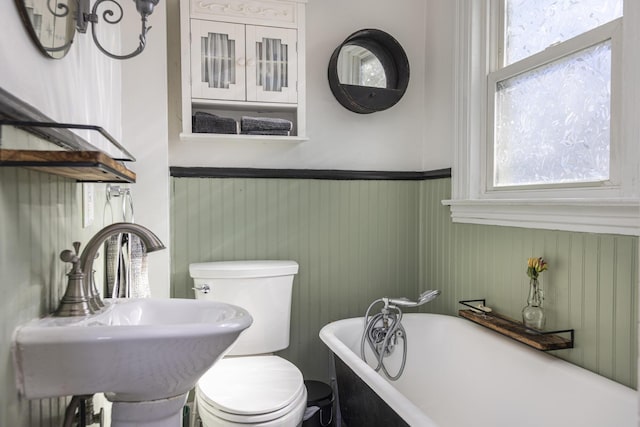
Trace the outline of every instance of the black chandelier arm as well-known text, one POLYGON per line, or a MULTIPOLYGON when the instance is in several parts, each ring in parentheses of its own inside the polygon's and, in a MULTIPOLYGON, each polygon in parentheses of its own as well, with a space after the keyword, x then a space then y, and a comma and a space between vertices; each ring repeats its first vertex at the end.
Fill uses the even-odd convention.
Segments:
POLYGON ((68 5, 62 3, 58 3, 54 6, 50 5, 52 0, 47 0, 47 7, 50 13, 55 17, 61 17, 59 18, 65 17, 70 13, 70 9, 68 5), (56 8, 61 10, 61 12, 56 12, 56 8))
POLYGON ((92 9, 92 19, 90 19, 92 32, 92 37, 97 48, 104 54, 113 59, 124 60, 137 56, 145 49, 146 43, 146 36, 151 27, 147 27, 147 15, 142 15, 141 20, 141 33, 139 36, 139 46, 132 52, 125 55, 120 55, 114 54, 108 51, 102 46, 97 37, 96 30, 96 26, 98 22, 97 15, 97 9, 99 5, 105 2, 114 3, 118 8, 119 15, 116 15, 112 9, 108 9, 102 13, 102 17, 105 22, 109 24, 117 24, 123 19, 123 10, 119 3, 115 0, 97 0, 92 9), (116 19, 112 19, 115 14, 116 19))
POLYGON ((119 23, 122 19, 124 14, 122 7, 116 0, 97 0, 94 4, 91 14, 96 18, 97 23, 97 10, 100 5, 105 2, 112 3, 118 8, 118 12, 117 19, 111 21, 111 17, 115 15, 114 11, 111 9, 107 9, 102 13, 102 17, 107 23, 111 24, 115 24, 119 23))

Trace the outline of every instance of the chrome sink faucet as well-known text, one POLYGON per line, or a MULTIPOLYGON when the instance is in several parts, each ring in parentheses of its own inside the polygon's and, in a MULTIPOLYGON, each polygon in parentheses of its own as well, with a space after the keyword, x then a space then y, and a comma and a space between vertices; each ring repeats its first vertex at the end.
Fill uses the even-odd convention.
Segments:
POLYGON ((138 224, 122 222, 112 224, 97 232, 89 241, 79 257, 77 254, 80 246, 80 242, 74 242, 74 247, 76 251, 76 256, 69 250, 63 251, 60 256, 62 260, 73 264, 73 270, 68 274, 69 282, 65 293, 54 315, 64 317, 93 314, 101 310, 104 306, 103 302, 93 280, 93 263, 99 250, 106 239, 113 235, 124 233, 134 234, 139 237, 145 246, 146 252, 152 252, 166 248, 156 235, 148 229, 138 224))

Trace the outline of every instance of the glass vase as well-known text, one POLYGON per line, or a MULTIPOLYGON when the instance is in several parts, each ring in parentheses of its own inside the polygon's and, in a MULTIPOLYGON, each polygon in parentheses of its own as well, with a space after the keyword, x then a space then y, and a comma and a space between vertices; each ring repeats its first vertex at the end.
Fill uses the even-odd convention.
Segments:
POLYGON ((530 286, 529 295, 527 301, 527 305, 523 308, 522 313, 523 323, 526 327, 541 330, 544 328, 545 320, 545 315, 543 307, 543 297, 541 288, 537 278, 530 278, 530 286))

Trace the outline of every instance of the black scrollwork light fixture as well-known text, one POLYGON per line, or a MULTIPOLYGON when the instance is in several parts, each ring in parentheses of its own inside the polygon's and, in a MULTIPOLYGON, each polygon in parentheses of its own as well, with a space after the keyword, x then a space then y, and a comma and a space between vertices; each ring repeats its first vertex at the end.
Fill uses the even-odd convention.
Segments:
POLYGON ((148 16, 152 14, 154 8, 159 2, 159 0, 134 0, 137 10, 141 17, 141 31, 139 37, 139 45, 135 50, 128 54, 120 55, 109 52, 99 41, 96 34, 96 26, 100 22, 98 10, 104 3, 105 10, 101 13, 102 21, 108 24, 118 24, 124 16, 123 8, 117 0, 96 0, 92 7, 90 3, 92 0, 71 0, 64 4, 64 2, 57 0, 47 0, 47 8, 50 13, 59 18, 68 17, 72 14, 77 32, 85 34, 90 24, 93 41, 98 49, 107 56, 114 59, 124 60, 137 56, 144 50, 146 43, 146 37, 148 32, 151 28, 148 24, 148 16))

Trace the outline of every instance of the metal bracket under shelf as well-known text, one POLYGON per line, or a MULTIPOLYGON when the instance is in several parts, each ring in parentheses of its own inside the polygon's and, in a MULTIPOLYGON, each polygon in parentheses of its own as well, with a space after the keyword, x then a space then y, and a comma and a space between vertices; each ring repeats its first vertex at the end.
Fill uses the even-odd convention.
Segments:
POLYGON ((522 323, 501 315, 494 312, 487 312, 469 303, 480 303, 484 306, 486 303, 486 299, 459 300, 459 304, 471 308, 468 310, 459 310, 459 315, 473 322, 539 350, 545 351, 574 348, 574 329, 568 329, 547 331, 543 331, 526 327, 522 323), (569 339, 557 335, 567 333, 570 335, 569 339))
POLYGON ((97 132, 103 137, 120 152, 123 156, 110 156, 113 160, 120 161, 135 161, 135 157, 102 127, 93 125, 87 125, 66 123, 19 120, 0 119, 0 125, 10 125, 24 130, 36 136, 51 142, 58 146, 65 148, 71 151, 98 151, 103 153, 109 155, 73 132, 68 131, 68 129, 88 130, 97 132), (54 129, 58 132, 48 132, 39 128, 48 129, 54 129))

